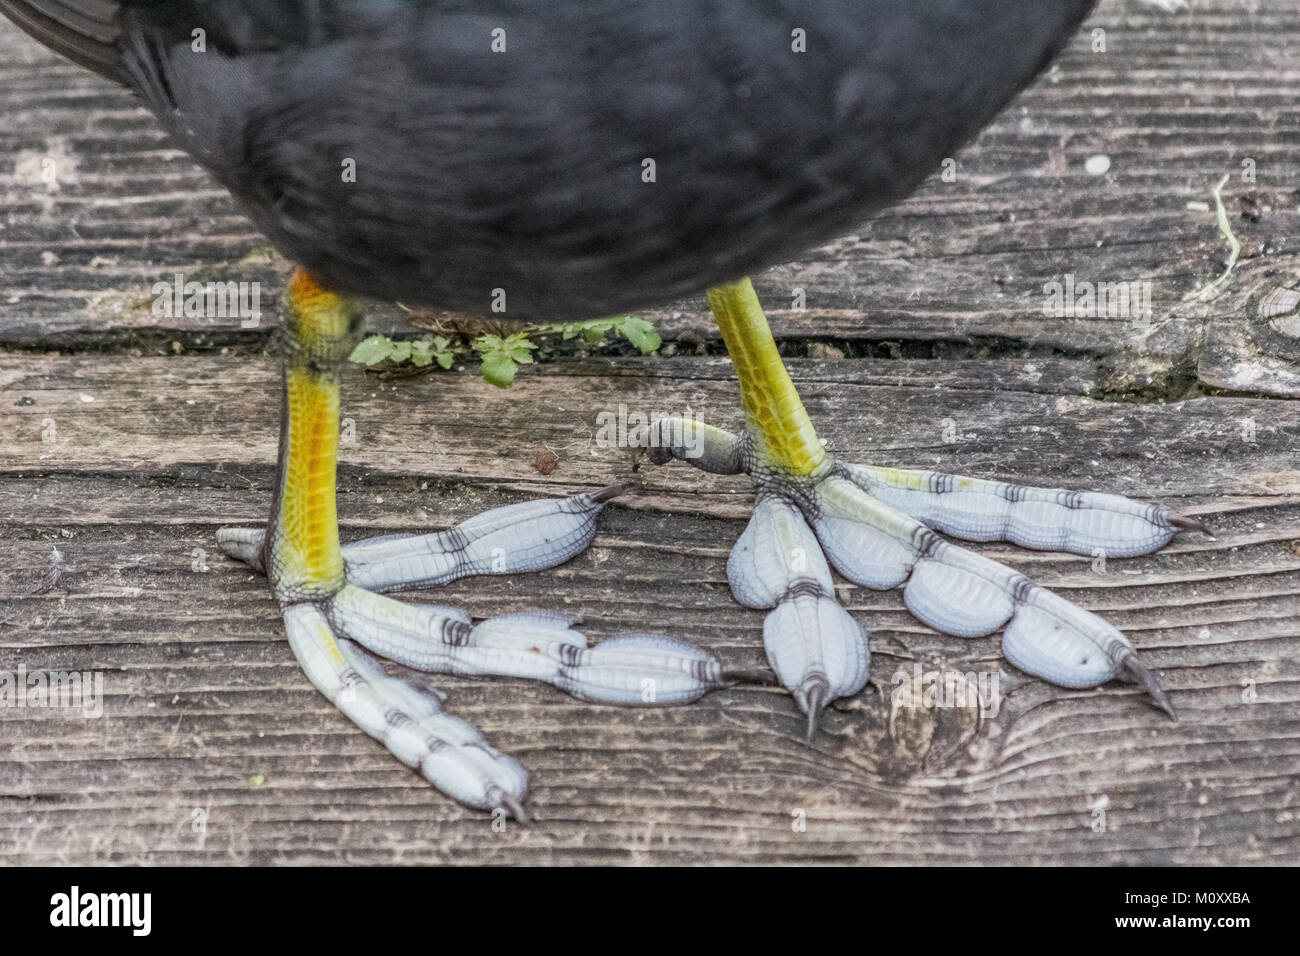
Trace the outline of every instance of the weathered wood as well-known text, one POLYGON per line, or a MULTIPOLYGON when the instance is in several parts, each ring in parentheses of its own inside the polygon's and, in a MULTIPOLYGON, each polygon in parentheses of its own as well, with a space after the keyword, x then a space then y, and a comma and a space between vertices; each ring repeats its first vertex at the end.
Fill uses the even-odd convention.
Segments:
MULTIPOLYGON (((1214 543, 1188 542, 1156 557, 1114 564, 1105 578, 1090 574, 1083 560, 990 549, 1115 621, 1132 635, 1172 690, 1184 719, 1169 725, 1124 688, 1074 694, 1008 675, 1001 714, 977 727, 944 710, 934 726, 890 727, 891 674, 915 661, 967 671, 997 668, 997 642, 941 640, 912 621, 895 595, 844 589, 849 610, 871 622, 878 688, 832 714, 817 751, 798 744, 798 717, 786 696, 764 690, 730 690, 684 710, 625 711, 581 705, 548 688, 438 678, 454 708, 532 766, 539 823, 524 834, 495 835, 485 821, 434 796, 308 688, 280 635, 278 615, 259 578, 211 553, 212 526, 259 510, 239 481, 156 488, 130 476, 105 478, 57 478, 57 496, 86 502, 79 513, 39 526, 28 501, 51 492, 50 479, 8 480, 0 510, 9 529, 0 543, 7 658, 46 668, 106 667, 108 699, 104 721, 5 716, 10 759, 1 765, 0 850, 11 860, 65 852, 71 859, 279 859, 590 861, 653 858, 1106 861, 1258 860, 1292 853, 1296 715, 1300 684, 1294 653, 1300 562, 1286 539, 1300 533, 1300 500, 1237 500, 1214 543), (51 543, 68 555, 67 591, 30 596, 51 543), (1111 832, 1091 833, 1091 806, 1108 798, 1111 832), (189 830, 191 811, 212 806, 206 842, 189 830), (808 811, 809 832, 792 833, 790 812, 808 811), (1258 702, 1242 703, 1242 680, 1257 681, 1258 702), (195 549, 208 549, 208 573, 193 571, 195 549)), ((673 619, 674 628, 739 665, 759 663, 759 614, 738 609, 727 596, 722 564, 740 523, 620 510, 609 512, 594 550, 563 569, 530 579, 463 582, 436 594, 485 614, 565 601, 589 614, 594 635, 673 619)), ((342 495, 350 535, 384 529, 446 499, 365 481, 342 495)), ((470 500, 463 514, 500 499, 470 500)))
MULTIPOLYGON (((311 691, 289 653, 262 580, 214 553, 211 532, 222 523, 260 522, 269 492, 274 439, 274 363, 206 357, 131 361, 26 356, 3 365, 6 461, 0 492, 0 577, 8 653, 42 668, 109 667, 105 721, 9 717, 13 757, 0 771, 12 808, 0 810, 18 859, 67 847, 75 859, 622 860, 652 853, 655 859, 1100 860, 1252 860, 1293 852, 1285 810, 1298 766, 1289 748, 1299 690, 1294 621, 1300 609, 1300 479, 1285 458, 1297 428, 1297 406, 1263 400, 1205 399, 1172 406, 1103 403, 1023 392, 817 383, 826 365, 793 365, 835 448, 850 459, 991 464, 990 471, 1080 482, 1101 466, 1124 491, 1150 486, 1215 523, 1217 538, 1186 537, 1162 554, 1091 572, 1086 559, 985 548, 1124 627, 1172 690, 1184 721, 1167 725, 1125 688, 1074 694, 1008 673, 1001 714, 979 724, 942 710, 937 720, 889 721, 893 674, 913 665, 985 672, 998 669, 997 640, 953 641, 933 635, 906 614, 897 595, 841 588, 847 606, 872 626, 877 686, 833 715, 817 752, 797 745, 798 716, 786 696, 758 689, 723 692, 688 710, 638 712, 588 708, 544 687, 438 679, 456 709, 533 767, 538 826, 506 837, 432 795, 311 691), (960 435, 980 422, 1001 422, 997 432, 952 449, 936 437, 942 414, 961 416, 960 435), (54 545, 66 555, 66 588, 35 596, 54 545), (212 805, 212 823, 202 847, 188 827, 191 812, 212 805), (1092 804, 1108 799, 1112 833, 1091 834, 1092 804), (1267 420, 1248 447, 1233 423, 1252 416, 1267 420), (69 843, 73 828, 103 840, 107 855, 69 843), (791 832, 790 812, 808 811, 809 832, 791 832), (1260 700, 1242 704, 1240 681, 1255 680, 1260 700), (1159 453, 1133 450, 1132 435, 1150 435, 1159 453), (41 443, 39 423, 54 420, 58 440, 41 443), (36 805, 45 830, 23 842, 36 805)), ((341 511, 348 536, 441 525, 502 501, 600 484, 626 475, 622 452, 591 447, 591 409, 614 399, 732 409, 724 361, 656 361, 657 381, 576 373, 559 364, 526 375, 510 396, 462 374, 382 386, 356 372, 345 390, 359 440, 346 449, 341 511), (530 465, 534 443, 563 450, 559 468, 544 479, 530 465), (511 435, 511 408, 530 408, 533 425, 511 435)), ((743 480, 703 477, 680 466, 650 472, 629 505, 608 510, 595 548, 567 567, 533 579, 462 582, 436 594, 484 615, 544 604, 581 608, 594 635, 671 625, 741 667, 761 664, 760 617, 731 603, 722 568, 749 501, 743 480)))
MULTIPOLYGON (((834 452, 848 460, 973 472, 1078 486, 1105 484, 1124 494, 1169 496, 1249 492, 1267 494, 1300 494, 1300 473, 1294 469, 1294 447, 1300 428, 1300 404, 1248 398, 1201 398, 1167 404, 1097 402, 1091 398, 1013 390, 1014 375, 997 391, 978 378, 966 387, 937 388, 923 378, 899 385, 857 382, 861 362, 790 362, 790 369, 807 407, 834 452)), ((738 428, 740 412, 728 359, 677 359, 587 365, 560 363, 523 371, 510 391, 495 389, 468 371, 386 383, 357 371, 344 381, 345 416, 354 423, 355 441, 342 450, 347 461, 372 473, 487 481, 528 492, 554 494, 616 481, 631 465, 627 449, 601 447, 598 432, 602 414, 693 414, 721 427, 738 428), (533 460, 545 448, 562 458, 554 474, 539 476, 533 460), (652 375, 608 374, 649 365, 652 375)), ((101 356, 54 357, 27 355, 0 359, 0 402, 10 407, 0 429, 7 444, 3 470, 146 472, 205 462, 242 471, 252 462, 273 463, 278 423, 278 373, 273 359, 206 356, 105 361, 101 356)), ((679 468, 646 471, 645 486, 674 495, 678 508, 709 509, 711 496, 729 487, 740 500, 748 497, 738 481, 679 468)))
MULTIPOLYGON (((1284 240, 1297 234, 1300 171, 1292 159, 1300 139, 1299 27, 1290 0, 1268 0, 1244 9, 1225 2, 1191 16, 1138 15, 1118 4, 1107 5, 1094 25, 1105 32, 1105 52, 1093 51, 1098 39, 1085 30, 1059 65, 960 156, 955 183, 936 177, 916 196, 845 238, 757 280, 781 337, 1064 353, 1098 357, 1117 390, 1140 390, 1187 368, 1209 321, 1239 313, 1237 301, 1188 305, 1182 298, 1220 272, 1228 251, 1210 212, 1188 210, 1188 202, 1207 202, 1220 176, 1234 174, 1225 197, 1244 246, 1240 290, 1267 289, 1272 275, 1300 272, 1296 249, 1284 240), (1067 273, 1091 282, 1151 280, 1156 308, 1150 323, 1103 316, 1043 319, 1043 285, 1067 273), (1089 175, 1084 160, 1099 153, 1111 157, 1109 174, 1089 175), (800 287, 808 293, 806 313, 783 308, 800 287), (1254 182, 1243 181, 1242 161, 1254 162, 1254 182)), ((133 329, 146 344, 178 337, 185 344, 264 336, 229 319, 157 319, 148 309, 152 284, 183 270, 189 278, 262 281, 272 300, 286 269, 222 191, 174 149, 130 95, 59 60, 6 28, 0 35, 1 154, 16 157, 12 170, 0 164, 0 192, 7 210, 1 231, 10 295, 0 297, 0 342, 76 343, 101 340, 108 322, 119 341, 133 329), (39 178, 44 158, 53 160, 54 184, 39 178)), ((649 313, 670 337, 716 343, 716 333, 698 298, 649 313)), ((371 315, 375 328, 400 327, 400 316, 388 306, 371 315)))
MULTIPOLYGON (((155 320, 146 304, 152 284, 173 274, 260 282, 273 299, 286 268, 210 181, 172 148, 128 96, 57 60, 0 24, 0 549, 0 668, 103 670, 105 716, 0 708, 0 862, 662 862, 1221 863, 1294 862, 1300 854, 1300 479, 1293 323, 1263 323, 1252 302, 1299 279, 1296 146, 1300 144, 1300 17, 1290 0, 1217 1, 1175 19, 1104 6, 1108 53, 1091 53, 1088 35, 960 159, 957 182, 932 181, 918 196, 840 241, 758 278, 801 392, 833 451, 847 460, 937 468, 1160 499, 1210 522, 1216 536, 1185 535, 1160 554, 1097 566, 1088 558, 979 546, 1123 628, 1170 690, 1182 720, 1170 724, 1125 685, 1072 693, 1003 665, 998 639, 946 640, 909 617, 899 596, 839 583, 840 599, 871 632, 873 686, 830 712, 814 749, 802 744, 801 718, 784 692, 736 687, 679 710, 597 708, 526 682, 436 678, 451 708, 531 767, 536 825, 504 831, 436 794, 314 692, 293 659, 263 580, 215 551, 216 527, 263 522, 271 490, 279 383, 267 333, 229 320, 155 320), (1071 273, 1087 281, 1153 281, 1153 317, 1045 320, 1043 284, 1071 273), (896 707, 894 676, 913 667, 999 675, 1000 712, 896 707), (1227 248, 1210 212, 1187 209, 1229 171, 1238 175, 1223 193, 1244 251, 1234 279, 1208 302, 1183 301, 1221 271, 1227 248), (40 159, 55 155, 58 189, 39 179, 40 159), (1111 156, 1107 176, 1084 172, 1085 157, 1111 156), (786 309, 794 288, 808 290, 807 312, 786 309), (51 549, 63 554, 62 579, 49 581, 51 549), (1241 182, 1241 159, 1256 160, 1257 183, 1241 182)), ((345 378, 345 414, 356 426, 339 479, 344 537, 443 527, 487 507, 629 479, 628 453, 595 442, 599 412, 692 412, 727 428, 739 423, 734 381, 698 300, 654 313, 677 355, 650 359, 556 356, 501 393, 466 371, 386 383, 355 370, 345 378), (534 462, 549 449, 559 464, 543 476, 534 462)), ((637 472, 630 495, 606 509, 594 548, 565 567, 533 577, 467 580, 422 596, 487 615, 546 605, 582 610, 594 638, 625 629, 674 630, 740 667, 762 664, 761 615, 730 600, 724 562, 752 503, 744 479, 706 476, 680 465, 637 472)), ((389 306, 372 313, 372 327, 398 328, 401 315, 389 306)))

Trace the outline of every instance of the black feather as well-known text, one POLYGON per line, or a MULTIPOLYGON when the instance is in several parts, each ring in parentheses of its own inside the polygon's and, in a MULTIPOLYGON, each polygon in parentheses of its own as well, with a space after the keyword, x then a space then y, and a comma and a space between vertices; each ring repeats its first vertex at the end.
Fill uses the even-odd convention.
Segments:
MULTIPOLYGON (((224 183, 286 255, 344 290, 416 304, 485 313, 498 289, 505 291, 509 316, 530 319, 614 314, 689 294, 796 255, 906 195, 985 124, 1054 57, 1093 6, 1094 0, 553 0, 389 0, 125 2, 120 10, 120 64, 180 142, 224 183), (792 50, 794 30, 807 31, 807 53, 792 50), (504 31, 506 52, 492 51, 496 30, 504 31), (647 159, 655 163, 655 182, 642 181, 647 159), (344 181, 348 163, 356 164, 356 182, 344 181)), ((5 12, 37 6, 0 0, 5 12)))
POLYGON ((119 35, 117 16, 119 5, 115 0, 0 0, 0 12, 44 45, 73 61, 118 82, 127 82, 116 43, 119 35))

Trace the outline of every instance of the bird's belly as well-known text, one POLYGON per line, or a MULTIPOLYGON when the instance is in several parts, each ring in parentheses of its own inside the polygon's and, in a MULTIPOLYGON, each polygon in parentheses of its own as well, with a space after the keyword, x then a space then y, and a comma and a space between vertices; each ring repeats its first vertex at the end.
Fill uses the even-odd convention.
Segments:
POLYGON ((414 304, 529 319, 603 316, 678 298, 795 256, 910 192, 1033 76, 1091 5, 1091 0, 966 0, 961 4, 837 1, 808 16, 807 49, 793 43, 790 25, 772 9, 678 4, 676 19, 666 19, 643 3, 594 3, 580 16, 562 4, 518 15, 506 25, 500 52, 490 47, 492 17, 449 13, 437 4, 393 5, 391 29, 344 35, 326 44, 229 57, 180 53, 159 111, 192 151, 229 187, 282 252, 342 290, 414 304))

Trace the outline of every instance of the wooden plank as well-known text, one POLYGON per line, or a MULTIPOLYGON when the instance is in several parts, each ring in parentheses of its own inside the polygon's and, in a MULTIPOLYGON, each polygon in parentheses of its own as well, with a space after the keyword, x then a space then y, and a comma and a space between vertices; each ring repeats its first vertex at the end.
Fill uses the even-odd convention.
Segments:
MULTIPOLYGON (((916 344, 918 348, 1030 350, 1102 357, 1117 390, 1137 390, 1188 367, 1212 310, 1187 308, 1182 297, 1219 272, 1227 251, 1210 214, 1187 209, 1188 201, 1206 201, 1221 174, 1238 174, 1226 195, 1241 232, 1247 266, 1296 271, 1295 249, 1282 240, 1296 234, 1300 172, 1290 158, 1300 140, 1300 67, 1294 54, 1300 30, 1290 0, 1265 0, 1246 10, 1224 0, 1190 16, 1135 15, 1121 4, 1107 4, 1094 25, 1105 32, 1106 52, 1094 52, 1092 33, 1082 34, 1063 61, 961 155, 955 183, 933 178, 918 195, 833 244, 759 278, 781 337, 916 344), (1151 322, 1106 316, 1044 319, 1044 284, 1069 274, 1094 282, 1152 281, 1156 309, 1151 322), (1085 159, 1109 155, 1112 170, 1102 177, 1087 173, 1085 159), (807 311, 783 308, 797 288, 807 290, 807 311), (1255 182, 1240 182, 1244 158, 1254 162, 1255 182)), ((267 327, 245 331, 232 319, 159 319, 150 314, 151 287, 181 270, 190 278, 262 282, 272 302, 286 269, 218 187, 167 143, 130 95, 59 61, 0 24, 0 106, 12 123, 0 133, 0 153, 18 157, 12 171, 0 164, 0 252, 8 265, 10 295, 0 298, 0 342, 73 344, 101 341, 106 323, 148 345, 178 337, 186 344, 265 337, 267 327), (59 173, 54 187, 39 179, 39 160, 50 157, 59 173)), ((697 299, 649 312, 670 338, 716 344, 716 333, 697 299)), ((391 308, 371 317, 378 329, 402 324, 391 308)), ((1262 282, 1244 267, 1241 283, 1262 282)))
MULTIPOLYGON (((104 720, 8 713, 11 759, 0 764, 0 851, 12 859, 324 861, 898 861, 1247 862, 1294 853, 1295 705, 1300 692, 1294 621, 1300 608, 1300 487, 1264 428, 1250 454, 1236 454, 1224 423, 1291 403, 1208 398, 1170 408, 1023 393, 839 384, 840 411, 871 395, 874 411, 827 418, 827 435, 847 457, 870 458, 877 443, 856 424, 871 417, 898 458, 943 460, 930 417, 947 410, 967 423, 1004 421, 971 457, 1075 482, 1102 464, 1118 484, 1147 482, 1215 521, 1216 539, 1187 538, 1158 556, 1115 563, 1101 576, 1082 558, 983 547, 1121 625, 1159 670, 1185 718, 1169 725, 1124 688, 1069 693, 1003 669, 1001 713, 980 721, 967 711, 891 712, 894 675, 912 668, 998 672, 997 640, 955 641, 936 636, 907 615, 897 595, 844 586, 841 598, 871 628, 876 686, 830 715, 826 737, 812 752, 798 743, 798 715, 785 695, 762 689, 727 690, 689 709, 642 712, 590 707, 529 684, 438 679, 455 708, 532 767, 538 825, 504 835, 432 793, 313 693, 291 657, 263 581, 213 551, 215 525, 260 521, 270 489, 275 377, 270 360, 29 358, 4 365, 0 406, 13 409, 0 490, 0 571, 5 657, 49 669, 104 666, 108 696, 104 720), (54 545, 66 555, 66 587, 36 596, 54 545), (1162 453, 1111 458, 1136 434, 1152 435, 1162 453), (26 439, 40 416, 60 423, 53 450, 26 439), (193 810, 212 808, 205 838, 188 829, 193 810), (1102 799, 1110 821, 1106 835, 1089 829, 1102 799), (808 813, 808 832, 790 829, 795 810, 808 813), (1253 681, 1258 701, 1243 704, 1241 681, 1253 681)), ((719 408, 731 387, 717 361, 677 361, 668 379, 566 374, 560 365, 521 378, 516 402, 467 375, 447 375, 382 387, 358 372, 347 379, 347 413, 357 419, 359 441, 348 449, 340 509, 348 537, 444 524, 503 501, 611 481, 626 474, 619 452, 576 445, 551 476, 538 476, 518 449, 579 439, 564 417, 637 392, 719 408), (516 430, 529 433, 496 457, 482 449, 516 430), (543 397, 563 392, 564 413, 543 397)), ((743 667, 761 664, 760 616, 731 603, 723 568, 749 497, 743 480, 703 477, 680 466, 651 472, 630 506, 608 509, 595 548, 566 567, 532 579, 462 582, 428 597, 487 615, 548 603, 583 610, 593 635, 665 625, 743 667)), ((814 414, 830 412, 828 390, 807 382, 814 414)), ((1294 417, 1272 423, 1294 438, 1294 417)))
POLYGON ((1206 385, 1223 390, 1288 398, 1300 398, 1300 298, 1299 283, 1284 276, 1279 276, 1268 286, 1260 289, 1236 311, 1210 324, 1206 344, 1198 359, 1197 378, 1206 385))
MULTIPOLYGON (((1123 688, 1073 693, 1005 674, 1000 714, 977 722, 967 711, 939 711, 937 719, 890 717, 894 674, 914 666, 993 672, 998 666, 997 642, 941 640, 912 621, 895 595, 846 590, 849 610, 871 626, 876 686, 830 715, 816 750, 800 744, 799 717, 786 695, 760 689, 727 690, 685 710, 633 711, 591 707, 527 683, 437 679, 455 709, 532 768, 537 825, 503 834, 430 791, 311 690, 289 652, 263 581, 211 552, 212 526, 192 509, 245 518, 252 503, 236 488, 142 486, 130 477, 61 479, 62 491, 95 503, 72 523, 11 529, 0 540, 5 660, 47 669, 101 667, 106 671, 105 717, 98 722, 42 713, 4 714, 8 758, 0 764, 0 855, 5 860, 133 861, 570 862, 664 861, 1241 862, 1285 859, 1295 852, 1294 797, 1300 672, 1294 654, 1300 561, 1276 527, 1300 531, 1300 503, 1251 502, 1206 550, 1196 544, 1113 568, 1105 584, 1091 580, 1085 562, 1053 556, 1032 562, 1032 572, 1126 628, 1171 689, 1184 719, 1170 725, 1123 688), (52 541, 68 556, 67 591, 30 595, 52 541), (1109 832, 1092 833, 1093 807, 1106 801, 1109 832), (206 836, 189 828, 195 808, 211 812, 206 836), (194 550, 208 549, 208 573, 193 571, 194 550), (1242 681, 1255 681, 1257 702, 1242 703, 1242 681), (791 830, 794 811, 807 811, 808 832, 791 830)), ((462 582, 435 595, 486 615, 548 603, 583 609, 598 637, 623 627, 673 627, 736 664, 760 663, 759 614, 738 608, 727 596, 722 564, 741 523, 615 509, 591 552, 562 569, 532 579, 462 582)), ((366 486, 342 497, 354 534, 379 530, 429 504, 429 495, 366 486)))
MULTIPOLYGON (((991 389, 862 384, 852 378, 857 362, 832 363, 840 374, 826 375, 827 363, 791 362, 792 375, 830 447, 847 460, 1021 477, 1026 481, 1105 486, 1120 493, 1164 496, 1300 492, 1293 451, 1300 428, 1300 404, 1247 398, 1203 398, 1168 404, 1109 403, 1082 397, 991 389)), ((388 383, 358 371, 345 376, 345 416, 354 423, 355 441, 343 448, 346 461, 371 473, 485 481, 535 494, 603 486, 624 476, 631 465, 627 449, 601 444, 600 416, 690 414, 727 429, 739 427, 739 408, 728 359, 627 360, 621 367, 648 366, 660 377, 601 374, 598 364, 584 370, 563 363, 524 371, 510 391, 496 390, 468 371, 388 383), (549 448, 560 457, 559 467, 547 477, 537 474, 536 454, 549 448)), ((0 423, 0 440, 6 447, 0 473, 40 471, 151 472, 190 463, 216 463, 226 468, 274 461, 278 423, 278 375, 274 360, 207 355, 155 358, 0 356, 0 406, 11 409, 0 423)), ((691 493, 690 509, 712 509, 735 481, 678 468, 646 473, 646 492, 691 493)))

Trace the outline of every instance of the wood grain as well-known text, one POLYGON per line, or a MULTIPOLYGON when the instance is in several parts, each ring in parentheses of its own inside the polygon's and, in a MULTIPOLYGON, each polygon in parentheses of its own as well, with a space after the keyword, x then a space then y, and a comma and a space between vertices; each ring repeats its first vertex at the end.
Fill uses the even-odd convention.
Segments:
MULTIPOLYGON (((217 187, 172 147, 128 95, 71 67, 0 25, 0 670, 102 670, 104 717, 85 720, 66 711, 0 708, 0 863, 1201 863, 1296 862, 1300 857, 1300 420, 1297 323, 1259 306, 1300 282, 1300 16, 1291 0, 1214 0, 1173 18, 1107 2, 1091 26, 1106 30, 1104 54, 1086 31, 1060 63, 960 157, 956 182, 933 178, 917 196, 840 240, 756 279, 801 392, 833 451, 846 460, 934 468, 1162 500, 1211 524, 1215 536, 1184 535, 1159 555, 1107 563, 993 545, 979 547, 1121 626, 1170 690, 1182 719, 1170 724, 1124 684, 1080 692, 1051 687, 1002 663, 998 639, 946 640, 909 617, 899 596, 840 583, 840 599, 871 632, 874 684, 830 713, 814 748, 802 744, 801 718, 784 692, 735 687, 683 709, 632 711, 581 704, 552 689, 513 681, 436 680, 450 707, 531 768, 536 824, 504 830, 438 796, 312 690, 292 657, 264 581, 215 551, 215 528, 263 521, 271 490, 278 388, 270 313, 256 329, 228 319, 157 319, 148 308, 152 284, 172 276, 260 282, 273 300, 287 269, 217 187), (1152 316, 1045 318, 1043 285, 1069 273, 1089 282, 1151 281, 1152 316), (894 676, 921 668, 998 676, 999 712, 896 707, 894 676), (1228 248, 1205 204, 1225 173, 1224 199, 1243 257, 1219 295, 1188 299, 1223 270, 1228 248), (52 549, 62 553, 62 579, 47 589, 52 549), (1108 174, 1088 174, 1085 159, 1109 155, 1108 174), (38 172, 53 157, 55 185, 38 172)), ((582 610, 591 636, 666 627, 741 667, 762 664, 761 615, 730 600, 724 561, 751 507, 747 483, 674 466, 631 473, 627 452, 595 441, 599 412, 692 412, 727 428, 739 424, 735 386, 701 299, 654 311, 672 354, 648 358, 563 351, 499 392, 468 371, 388 383, 357 370, 346 376, 344 413, 356 426, 339 479, 344 537, 443 527, 487 507, 630 479, 633 491, 605 511, 594 548, 564 567, 538 576, 464 581, 422 596, 487 615, 549 604, 582 610), (549 449, 559 466, 542 476, 533 461, 549 449)), ((397 308, 375 306, 372 328, 405 328, 397 308)))

